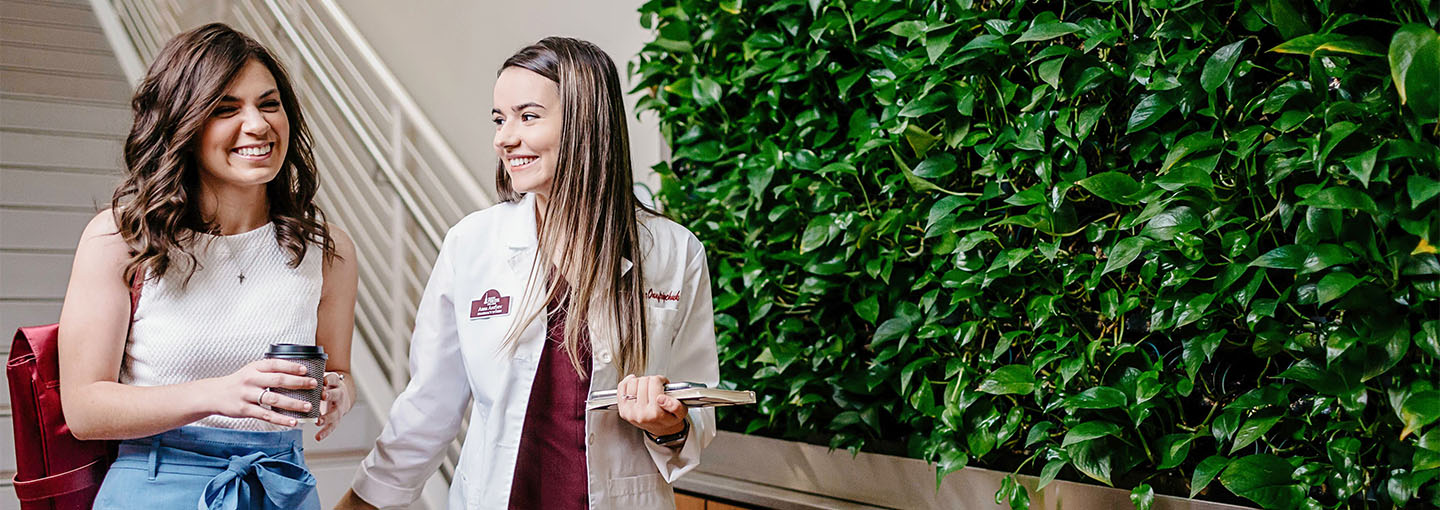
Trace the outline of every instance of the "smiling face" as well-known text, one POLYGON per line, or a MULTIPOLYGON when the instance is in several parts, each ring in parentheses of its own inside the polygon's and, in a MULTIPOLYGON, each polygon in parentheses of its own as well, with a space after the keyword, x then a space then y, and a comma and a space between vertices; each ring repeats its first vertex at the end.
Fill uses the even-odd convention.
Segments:
POLYGON ((274 77, 261 62, 251 59, 228 85, 221 100, 206 121, 199 138, 197 151, 203 186, 209 189, 222 187, 261 188, 276 177, 285 162, 290 126, 274 77))
POLYGON ((505 68, 498 78, 494 90, 494 106, 491 117, 496 126, 494 146, 502 166, 510 178, 511 186, 516 192, 535 193, 548 198, 553 180, 560 142, 562 118, 558 84, 532 71, 517 67, 505 68))

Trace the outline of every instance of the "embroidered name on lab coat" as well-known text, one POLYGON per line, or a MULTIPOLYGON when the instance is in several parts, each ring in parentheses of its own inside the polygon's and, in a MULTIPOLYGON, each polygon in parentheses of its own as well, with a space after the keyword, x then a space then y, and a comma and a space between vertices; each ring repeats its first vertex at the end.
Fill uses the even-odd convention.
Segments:
POLYGON ((670 309, 673 310, 678 308, 680 296, 679 290, 668 292, 657 291, 654 289, 648 289, 646 293, 646 298, 651 301, 651 307, 670 309))
POLYGON ((510 296, 501 296, 498 290, 492 289, 485 292, 480 299, 472 301, 470 309, 470 319, 475 320, 510 314, 510 296))

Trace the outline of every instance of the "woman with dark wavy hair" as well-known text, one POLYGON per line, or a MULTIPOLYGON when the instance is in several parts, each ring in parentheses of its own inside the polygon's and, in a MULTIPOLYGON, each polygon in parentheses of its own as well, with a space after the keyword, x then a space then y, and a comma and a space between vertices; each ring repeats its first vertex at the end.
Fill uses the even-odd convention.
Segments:
POLYGON ((223 24, 209 24, 178 35, 157 56, 133 97, 134 123, 123 150, 128 174, 113 196, 112 207, 94 217, 81 236, 61 316, 59 346, 64 414, 76 438, 122 440, 97 497, 95 509, 318 508, 314 479, 304 465, 300 421, 279 411, 308 412, 312 404, 272 390, 313 388, 318 384, 300 363, 263 358, 270 344, 318 344, 328 356, 318 439, 325 437, 354 403, 354 388, 347 378, 357 280, 353 243, 340 229, 328 224, 314 202, 317 184, 308 131, 285 70, 263 45, 223 24), (140 292, 132 317, 131 292, 140 292))
POLYGON ((467 404, 472 402, 465 442, 450 490, 449 508, 673 510, 671 481, 698 465, 701 451, 716 434, 712 409, 691 408, 664 393, 669 380, 717 384, 718 370, 709 275, 703 246, 687 229, 641 205, 634 194, 623 97, 615 64, 597 45, 574 39, 552 36, 517 52, 502 64, 494 91, 494 146, 500 159, 496 184, 505 202, 465 217, 449 231, 419 306, 411 347, 412 380, 390 409, 389 421, 338 508, 400 507, 413 501, 459 431, 467 404), (619 411, 586 411, 586 396, 596 390, 619 390, 619 411))

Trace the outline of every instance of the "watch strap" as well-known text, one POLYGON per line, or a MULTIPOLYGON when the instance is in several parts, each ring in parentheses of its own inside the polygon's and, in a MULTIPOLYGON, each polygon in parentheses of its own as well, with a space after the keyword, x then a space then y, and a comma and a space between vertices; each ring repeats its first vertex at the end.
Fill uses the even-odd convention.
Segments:
POLYGON ((677 446, 683 443, 688 436, 690 429, 690 424, 688 419, 683 421, 683 427, 681 431, 671 434, 660 436, 656 436, 648 431, 644 431, 646 436, 658 445, 670 447, 677 446))

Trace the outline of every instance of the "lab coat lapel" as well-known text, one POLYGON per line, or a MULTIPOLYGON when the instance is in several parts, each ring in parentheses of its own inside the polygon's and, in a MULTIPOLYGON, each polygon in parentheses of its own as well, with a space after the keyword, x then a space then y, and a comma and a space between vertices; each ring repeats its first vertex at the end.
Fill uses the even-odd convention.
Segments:
POLYGON ((536 198, 534 194, 526 194, 522 199, 520 207, 515 208, 516 216, 506 223, 511 226, 505 230, 506 241, 510 250, 507 261, 511 270, 517 273, 529 274, 530 266, 533 262, 538 243, 538 232, 535 217, 536 198))

